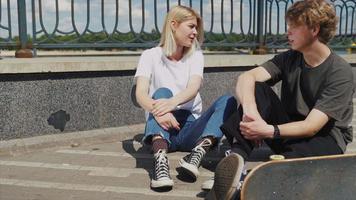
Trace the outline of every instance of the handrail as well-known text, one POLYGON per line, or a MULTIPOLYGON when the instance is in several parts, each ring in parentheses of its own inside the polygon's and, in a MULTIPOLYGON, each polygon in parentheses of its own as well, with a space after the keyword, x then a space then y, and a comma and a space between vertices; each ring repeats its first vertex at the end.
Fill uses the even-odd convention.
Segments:
MULTIPOLYGON (((198 1, 186 0, 156 0, 152 1, 140 0, 102 0, 98 1, 82 0, 20 0, 16 2, 8 0, 0 0, 0 48, 5 49, 19 48, 24 49, 29 48, 35 51, 39 49, 107 49, 119 48, 132 49, 153 47, 158 44, 165 13, 173 6, 178 4, 192 7, 203 16, 205 27, 205 37, 203 48, 214 50, 225 50, 250 49, 264 52, 267 49, 284 49, 289 47, 285 35, 287 25, 283 17, 288 7, 292 4, 294 0, 202 0, 198 1), (17 2, 18 13, 17 20, 12 18, 11 10, 17 2), (31 25, 32 31, 27 31, 27 24, 31 25), (30 2, 29 9, 26 9, 26 3, 30 2), (51 15, 55 17, 47 17, 51 15)), ((336 36, 330 43, 331 48, 355 48, 356 42, 356 0, 331 0, 334 4, 339 20, 336 36)))

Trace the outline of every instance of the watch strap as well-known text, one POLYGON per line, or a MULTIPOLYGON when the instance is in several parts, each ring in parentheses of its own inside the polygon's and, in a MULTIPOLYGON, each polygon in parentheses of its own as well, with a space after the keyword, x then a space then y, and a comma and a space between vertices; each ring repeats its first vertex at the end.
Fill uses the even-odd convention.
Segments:
POLYGON ((274 139, 278 139, 281 138, 280 131, 279 127, 277 125, 273 125, 274 129, 273 139, 274 137, 274 139))

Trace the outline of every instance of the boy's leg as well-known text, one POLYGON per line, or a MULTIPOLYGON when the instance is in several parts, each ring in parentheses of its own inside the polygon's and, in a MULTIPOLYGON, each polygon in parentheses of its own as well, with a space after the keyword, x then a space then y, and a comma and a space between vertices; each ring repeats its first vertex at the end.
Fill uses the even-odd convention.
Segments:
MULTIPOLYGON (((269 124, 280 124, 289 122, 289 118, 280 100, 271 87, 264 83, 256 82, 255 91, 255 96, 257 108, 262 118, 269 124)), ((238 110, 221 126, 222 131, 227 138, 232 147, 232 151, 241 155, 244 159, 248 158, 254 147, 253 143, 242 136, 240 131, 239 124, 242 120, 243 112, 242 106, 239 106, 238 110)))
MULTIPOLYGON (((248 158, 254 147, 253 143, 242 136, 239 128, 239 124, 242 120, 243 112, 241 105, 237 111, 233 114, 221 128, 228 139, 231 145, 233 153, 221 160, 216 169, 214 179, 214 184, 212 190, 209 194, 209 197, 219 199, 219 198, 228 199, 237 194, 242 170, 244 167, 244 160, 248 158)), ((289 119, 278 97, 269 86, 264 83, 256 82, 255 95, 257 108, 261 116, 267 123, 273 124, 286 123, 289 119)))
POLYGON ((267 140, 266 142, 271 148, 275 153, 283 155, 286 158, 297 158, 315 156, 334 155, 344 153, 341 149, 337 144, 334 138, 330 135, 329 130, 325 132, 319 132, 314 136, 309 138, 293 139, 287 139, 278 143, 271 141, 267 140))

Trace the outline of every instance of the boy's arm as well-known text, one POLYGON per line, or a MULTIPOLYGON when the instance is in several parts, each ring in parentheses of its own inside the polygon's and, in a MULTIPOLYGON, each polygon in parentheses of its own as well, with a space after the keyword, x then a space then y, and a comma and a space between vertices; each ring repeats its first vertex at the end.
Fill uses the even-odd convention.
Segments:
MULTIPOLYGON (((316 109, 312 109, 305 120, 292 122, 278 125, 280 132, 281 137, 286 138, 299 138, 312 137, 328 122, 329 118, 326 114, 316 109)), ((273 138, 274 134, 274 129, 273 125, 267 123, 263 120, 255 120, 257 121, 245 122, 240 122, 240 129, 242 134, 246 139, 253 140, 258 140, 268 138, 273 138)))
MULTIPOLYGON (((273 138, 274 128, 272 124, 268 124, 263 120, 258 112, 256 103, 255 98, 255 81, 263 82, 269 80, 272 76, 262 67, 257 67, 240 75, 237 82, 236 91, 237 96, 243 108, 244 113, 242 122, 240 124, 240 128, 242 133, 246 139, 257 140, 255 139, 273 138)), ((287 123, 278 125, 282 137, 310 137, 314 135, 327 123, 329 119, 328 115, 317 109, 313 109, 308 115, 305 120, 287 123)))
POLYGON ((285 124, 278 125, 282 137, 311 137, 315 135, 319 130, 325 126, 325 125, 329 120, 329 119, 328 115, 319 110, 315 109, 312 109, 310 113, 308 115, 305 120, 287 123, 285 124))
POLYGON ((240 75, 238 78, 236 86, 236 96, 238 97, 239 101, 241 104, 245 115, 246 115, 253 120, 256 120, 257 118, 261 118, 259 113, 258 112, 255 99, 255 83, 256 81, 261 82, 268 81, 271 77, 271 76, 267 71, 265 68, 259 66, 240 75))

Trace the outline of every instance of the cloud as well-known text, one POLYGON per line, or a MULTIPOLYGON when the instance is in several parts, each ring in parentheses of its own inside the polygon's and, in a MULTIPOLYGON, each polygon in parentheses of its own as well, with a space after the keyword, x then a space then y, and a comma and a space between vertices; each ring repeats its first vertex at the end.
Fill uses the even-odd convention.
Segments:
MULTIPOLYGON (((42 3, 42 7, 43 11, 48 12, 56 12, 56 5, 55 1, 43 0, 40 2, 42 3)), ((71 10, 71 0, 59 0, 58 3, 58 10, 61 12, 70 12, 71 10)), ((77 2, 74 2, 74 7, 79 6, 81 5, 77 2)), ((40 6, 38 5, 40 4, 36 3, 37 6, 40 6)), ((37 2, 39 1, 34 1, 37 2)))
POLYGON ((211 27, 214 32, 220 32, 222 31, 221 26, 221 15, 223 12, 223 22, 225 32, 229 31, 231 27, 231 21, 233 24, 233 28, 235 33, 239 27, 240 19, 240 1, 234 0, 231 5, 230 1, 224 1, 223 7, 222 9, 221 2, 222 1, 214 1, 213 5, 211 3, 211 1, 204 3, 203 8, 203 17, 205 26, 205 30, 210 31, 211 27), (213 24, 213 28, 212 25, 211 17, 212 19, 212 7, 213 7, 213 15, 214 19, 213 24), (231 15, 231 7, 233 10, 232 17, 231 15))

